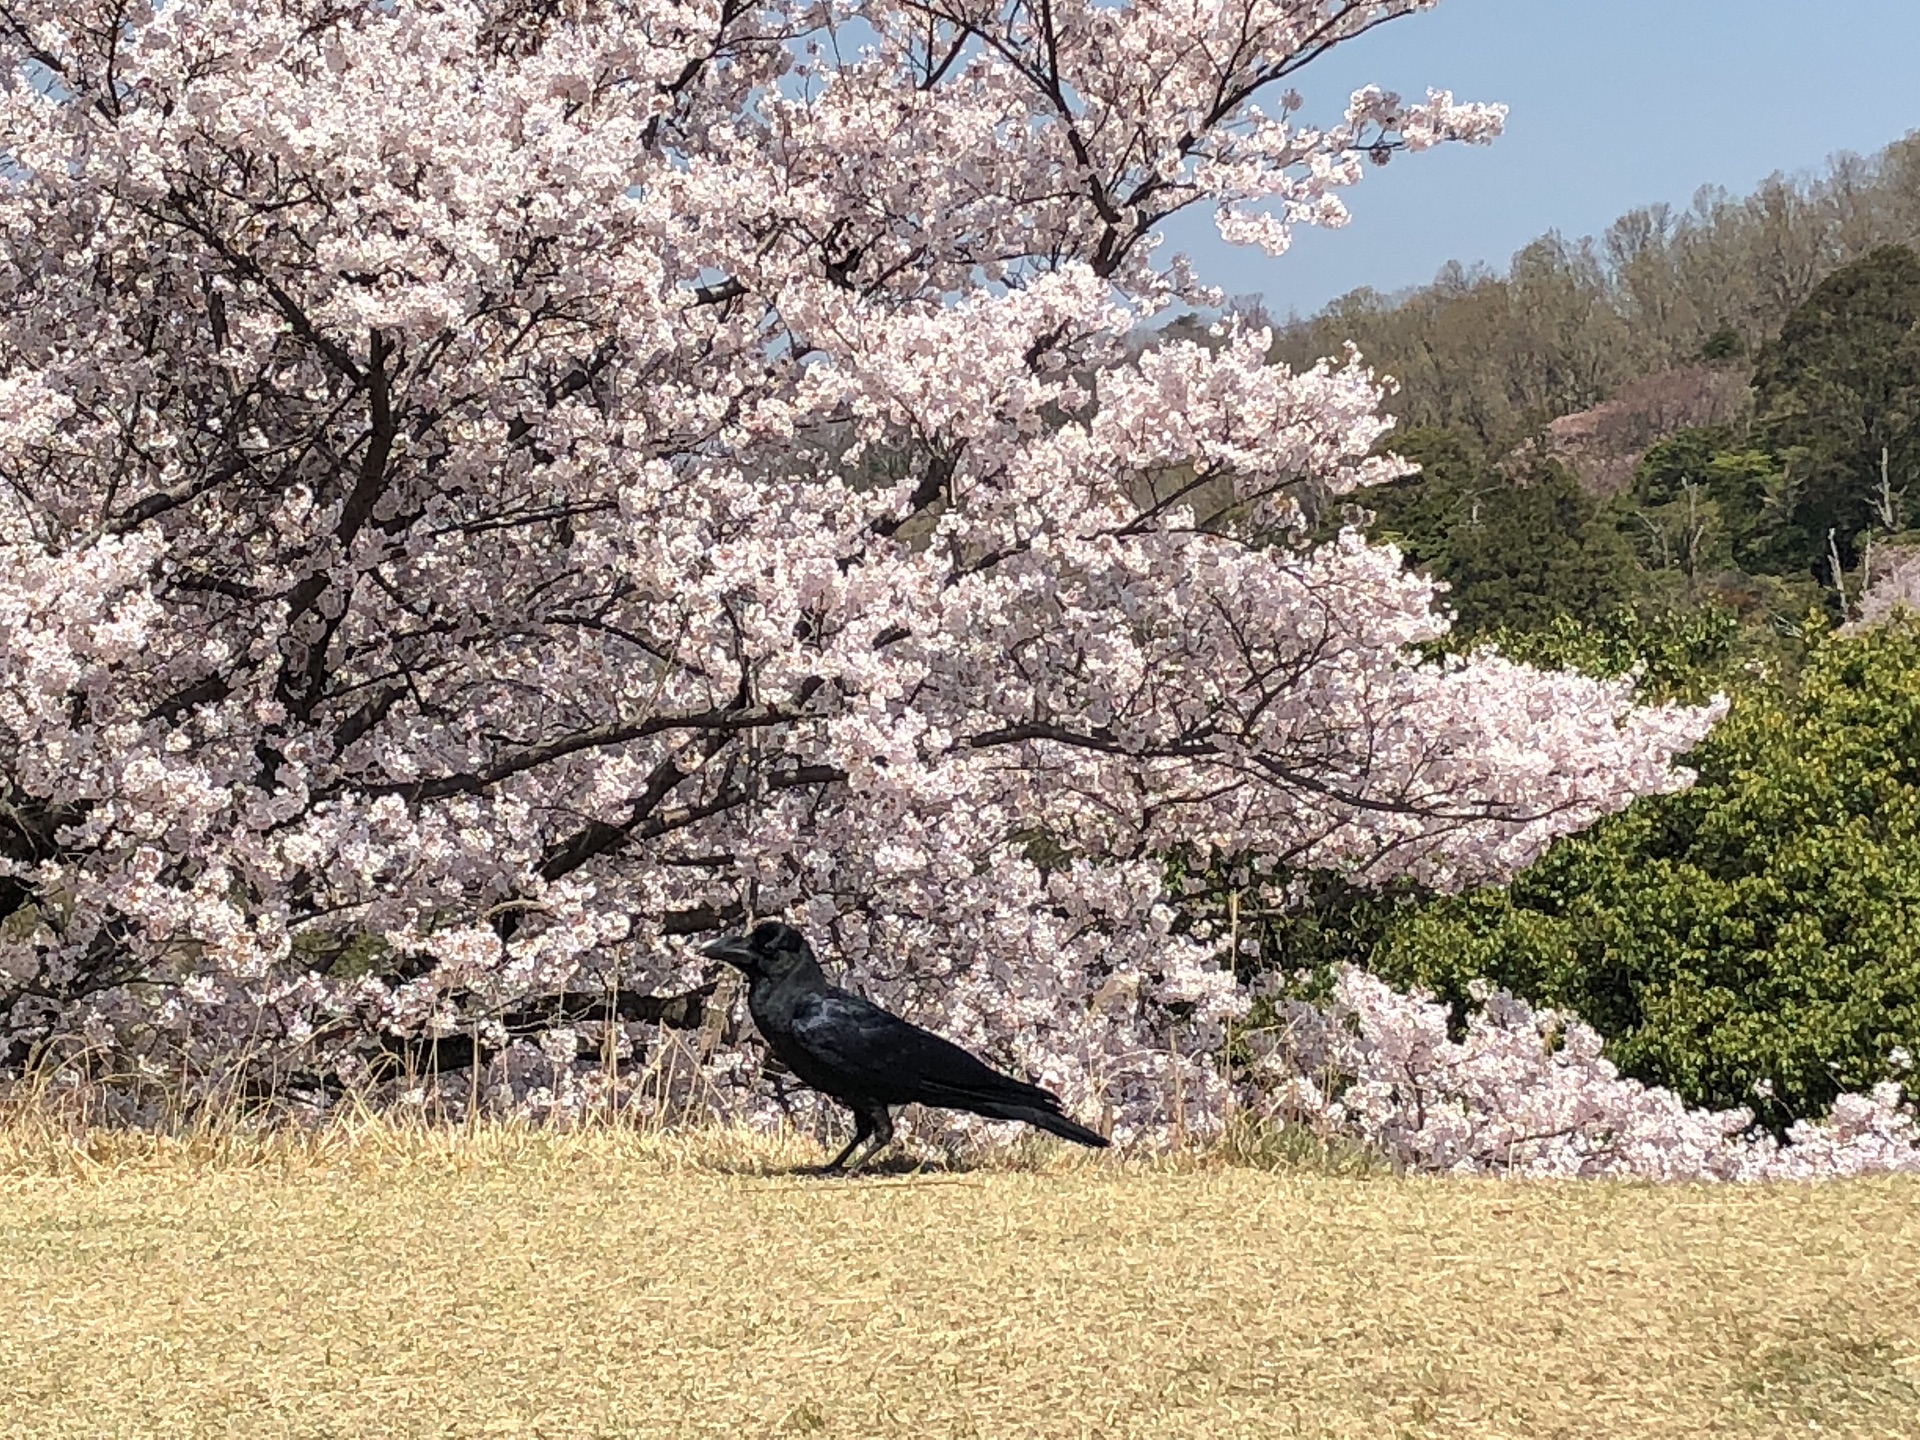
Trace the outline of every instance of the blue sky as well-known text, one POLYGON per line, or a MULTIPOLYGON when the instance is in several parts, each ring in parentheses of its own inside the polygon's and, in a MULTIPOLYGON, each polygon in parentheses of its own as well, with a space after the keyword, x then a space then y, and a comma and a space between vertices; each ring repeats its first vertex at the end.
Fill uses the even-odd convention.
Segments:
POLYGON ((1293 250, 1279 259, 1220 243, 1208 214, 1179 217, 1162 252, 1187 250, 1207 280, 1233 294, 1264 294, 1272 314, 1307 313, 1363 283, 1386 291, 1426 282, 1449 258, 1502 265, 1513 252, 1549 228, 1574 236, 1598 232, 1627 208, 1662 200, 1684 206, 1703 183, 1743 192, 1770 173, 1814 170, 1838 150, 1870 153, 1920 125, 1920 0, 1445 0, 1436 11, 1396 21, 1325 57, 1300 77, 1309 120, 1337 116, 1349 91, 1368 82, 1418 97, 1435 85, 1466 99, 1506 102, 1511 108, 1506 134, 1489 147, 1446 147, 1374 169, 1347 196, 1354 220, 1341 232, 1297 231, 1293 250))

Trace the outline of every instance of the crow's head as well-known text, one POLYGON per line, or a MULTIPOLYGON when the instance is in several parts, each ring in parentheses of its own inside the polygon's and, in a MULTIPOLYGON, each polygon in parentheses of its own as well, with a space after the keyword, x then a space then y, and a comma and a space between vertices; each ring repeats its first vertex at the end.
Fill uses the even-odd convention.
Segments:
POLYGON ((802 964, 813 962, 813 956, 809 944, 801 933, 792 927, 778 922, 764 922, 747 935, 728 935, 703 947, 703 955, 723 960, 737 967, 751 979, 781 977, 802 964))

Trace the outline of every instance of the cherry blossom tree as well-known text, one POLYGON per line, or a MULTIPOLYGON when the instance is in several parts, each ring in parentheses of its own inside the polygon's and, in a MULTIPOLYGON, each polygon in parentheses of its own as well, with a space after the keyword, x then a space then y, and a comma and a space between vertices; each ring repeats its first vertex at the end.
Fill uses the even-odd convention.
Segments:
POLYGON ((1169 215, 1207 206, 1227 239, 1281 252, 1296 224, 1336 225, 1367 160, 1496 134, 1501 108, 1362 90, 1330 125, 1308 124, 1288 78, 1329 49, 1431 0, 16 0, 0 10, 5 206, 0 212, 0 1068, 86 1063, 318 1097, 364 1081, 517 1104, 579 1103, 652 1078, 651 1099, 747 1111, 772 1102, 685 938, 761 915, 790 917, 873 992, 1135 1130, 1219 1110, 1221 1028, 1247 1005, 1212 933, 1165 877, 1176 853, 1456 884, 1512 872, 1556 836, 1689 777, 1676 763, 1718 711, 1635 705, 1630 684, 1418 651, 1447 628, 1431 584, 1355 533, 1309 542, 1328 501, 1394 475, 1376 381, 1352 354, 1300 371, 1266 365, 1264 332, 1130 351, 1136 326, 1212 295, 1156 238, 1169 215))

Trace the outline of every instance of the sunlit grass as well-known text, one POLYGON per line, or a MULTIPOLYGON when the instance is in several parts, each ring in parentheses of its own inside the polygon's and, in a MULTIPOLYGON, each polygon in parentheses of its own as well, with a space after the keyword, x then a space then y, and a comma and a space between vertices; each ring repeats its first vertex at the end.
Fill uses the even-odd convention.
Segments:
POLYGON ((1036 1141, 972 1164, 840 1181, 794 1173, 824 1156, 808 1137, 745 1132, 409 1126, 367 1115, 310 1133, 215 1124, 164 1137, 84 1128, 22 1111, 0 1126, 0 1434, 60 1436, 1035 1436, 1913 1436, 1920 1409, 1920 1183, 1881 1180, 1783 1188, 1416 1180, 1391 1176, 1360 1156, 1285 1137, 1177 1157, 1135 1158, 1036 1141))

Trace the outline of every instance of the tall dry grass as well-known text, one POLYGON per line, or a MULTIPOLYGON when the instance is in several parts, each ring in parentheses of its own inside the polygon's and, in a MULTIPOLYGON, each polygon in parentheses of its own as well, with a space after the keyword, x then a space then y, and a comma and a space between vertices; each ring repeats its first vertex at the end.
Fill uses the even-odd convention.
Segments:
POLYGON ((0 1123, 0 1435, 54 1437, 895 1437, 1920 1435, 1920 1184, 1892 1180, 1798 1187, 1715 1187, 1420 1180, 1282 1135, 1160 1157, 1094 1154, 1042 1140, 909 1173, 827 1181, 794 1172, 824 1155, 812 1136, 600 1125, 561 1130, 495 1122, 456 1128, 352 1112, 311 1130, 186 1118, 168 1134, 104 1128, 48 1106, 17 1106, 0 1123))

